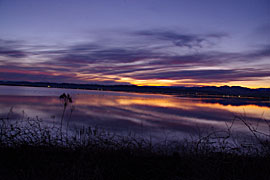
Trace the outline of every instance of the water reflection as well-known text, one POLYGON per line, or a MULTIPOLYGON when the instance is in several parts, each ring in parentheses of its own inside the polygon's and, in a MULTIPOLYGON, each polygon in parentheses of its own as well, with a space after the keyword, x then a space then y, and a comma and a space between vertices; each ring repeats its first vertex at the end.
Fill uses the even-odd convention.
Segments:
MULTIPOLYGON (((139 134, 146 133, 156 136, 164 136, 164 132, 178 137, 195 132, 198 128, 205 128, 211 126, 218 128, 226 128, 225 123, 231 122, 235 114, 241 114, 245 113, 249 120, 256 122, 261 120, 262 115, 268 122, 270 119, 270 111, 269 107, 249 103, 245 104, 223 104, 216 100, 203 98, 197 98, 177 97, 165 95, 152 95, 131 93, 109 92, 91 91, 71 90, 40 88, 25 88, 30 91, 16 95, 14 87, 10 87, 12 94, 10 95, 6 92, 7 86, 2 92, 0 86, 0 117, 6 116, 12 106, 14 112, 13 116, 19 116, 23 111, 30 117, 38 116, 48 123, 54 123, 59 124, 60 122, 63 105, 57 97, 64 92, 71 93, 74 102, 72 104, 75 108, 70 120, 69 124, 76 127, 85 126, 99 126, 120 133, 127 133, 131 131, 139 134), (31 96, 31 91, 35 92, 31 96), (42 92, 37 90, 42 89, 42 92)), ((236 122, 235 127, 238 132, 246 132, 247 128, 240 122, 236 122)), ((68 106, 65 116, 65 121, 69 120, 70 108, 68 106)), ((262 120, 261 125, 264 131, 266 127, 262 120)), ((20 93, 20 87, 16 90, 20 93)))

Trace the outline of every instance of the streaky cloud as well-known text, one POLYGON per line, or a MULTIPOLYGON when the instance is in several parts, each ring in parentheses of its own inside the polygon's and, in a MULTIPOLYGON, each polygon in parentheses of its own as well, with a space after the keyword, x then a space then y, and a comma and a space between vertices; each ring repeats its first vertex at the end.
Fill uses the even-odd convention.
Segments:
POLYGON ((131 39, 137 43, 126 45, 126 39, 121 39, 117 44, 113 45, 102 41, 77 43, 61 47, 57 46, 46 46, 38 45, 29 47, 19 41, 14 41, 0 40, 0 70, 2 79, 13 80, 17 78, 27 80, 40 80, 56 82, 92 82, 92 81, 110 84, 117 83, 133 83, 129 81, 125 82, 119 80, 126 78, 136 80, 162 80, 185 81, 193 83, 208 83, 238 81, 254 81, 270 76, 269 72, 270 64, 264 61, 270 57, 270 45, 259 46, 257 49, 243 52, 233 52, 205 50, 204 46, 205 42, 214 43, 213 39, 220 39, 226 37, 228 34, 216 33, 211 33, 204 35, 196 35, 180 33, 175 31, 159 30, 144 30, 142 31, 132 31, 126 34, 135 36, 131 39), (205 51, 185 51, 185 47, 192 48, 203 48, 205 51), (167 43, 172 41, 176 47, 181 47, 176 51, 169 51, 172 46, 167 43), (157 42, 154 40, 158 40, 162 48, 157 48, 150 44, 157 42), (255 61, 263 63, 259 66, 253 65, 255 61), (29 71, 29 73, 22 73, 25 71, 29 71), (145 46, 148 42, 150 46, 145 46), (154 39, 153 41, 149 41, 149 39, 154 39), (143 45, 139 46, 140 42, 143 45))
POLYGON ((138 31, 133 33, 138 36, 142 36, 159 40, 168 41, 172 42, 175 46, 181 47, 196 48, 202 48, 204 47, 204 43, 209 44, 207 45, 213 44, 213 39, 218 39, 228 36, 224 33, 215 33, 203 35, 189 34, 185 33, 181 33, 173 31, 167 30, 144 30, 142 31, 138 31))

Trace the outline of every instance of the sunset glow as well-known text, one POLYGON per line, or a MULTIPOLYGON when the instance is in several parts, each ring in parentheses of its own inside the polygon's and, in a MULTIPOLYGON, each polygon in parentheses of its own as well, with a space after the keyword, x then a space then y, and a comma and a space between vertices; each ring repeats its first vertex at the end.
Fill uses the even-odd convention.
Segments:
POLYGON ((211 0, 199 1, 172 0, 168 2, 159 0, 135 1, 125 1, 119 0, 111 2, 105 1, 79 1, 69 0, 65 3, 52 1, 36 1, 32 0, 20 1, 13 1, 3 0, 0 4, 0 21, 1 25, 0 38, 0 81, 21 81, 113 85, 162 86, 241 86, 251 88, 270 88, 270 28, 269 1, 261 0, 256 1, 250 0, 231 2, 225 1, 219 2, 211 0))

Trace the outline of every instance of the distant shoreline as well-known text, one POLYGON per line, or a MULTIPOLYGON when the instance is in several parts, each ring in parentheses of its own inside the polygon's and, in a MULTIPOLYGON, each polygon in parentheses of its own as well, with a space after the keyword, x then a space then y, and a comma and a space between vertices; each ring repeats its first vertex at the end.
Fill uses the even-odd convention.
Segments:
POLYGON ((18 82, 8 81, 0 81, 0 85, 9 86, 15 86, 38 87, 56 88, 73 89, 88 90, 111 91, 127 92, 142 93, 160 94, 180 96, 196 97, 219 98, 246 98, 256 100, 254 99, 266 100, 270 100, 270 88, 266 88, 252 89, 236 86, 228 87, 230 86, 225 86, 217 87, 213 86, 197 87, 178 87, 156 86, 146 86, 124 85, 107 85, 85 84, 81 84, 59 83, 35 82, 26 82, 22 81, 18 82))

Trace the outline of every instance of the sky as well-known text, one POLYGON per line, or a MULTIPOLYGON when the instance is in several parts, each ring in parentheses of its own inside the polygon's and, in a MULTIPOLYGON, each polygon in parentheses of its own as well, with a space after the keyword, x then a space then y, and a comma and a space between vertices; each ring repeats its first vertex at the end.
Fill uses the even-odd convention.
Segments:
POLYGON ((0 0, 0 81, 19 81, 97 84, 112 85, 119 84, 128 85, 167 86, 242 86, 252 88, 270 88, 270 0, 174 0, 82 0, 0 0))

